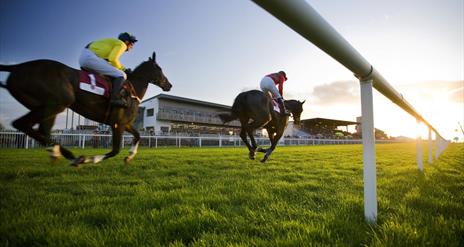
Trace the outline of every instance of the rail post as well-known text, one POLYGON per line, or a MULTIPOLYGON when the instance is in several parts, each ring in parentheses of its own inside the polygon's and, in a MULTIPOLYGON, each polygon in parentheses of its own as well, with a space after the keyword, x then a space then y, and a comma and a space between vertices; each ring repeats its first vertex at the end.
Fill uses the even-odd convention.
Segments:
POLYGON ((376 184, 376 171, 375 148, 374 122, 373 113, 373 96, 372 92, 373 84, 373 79, 360 80, 361 88, 361 95, 362 125, 361 123, 362 131, 363 155, 363 167, 364 189, 364 212, 366 221, 370 223, 375 223, 377 219, 377 207, 376 184))
POLYGON ((432 155, 432 131, 430 127, 428 129, 428 164, 432 164, 433 160, 432 155))
MULTIPOLYGON (((416 141, 416 147, 417 163, 419 171, 423 172, 423 166, 422 149, 422 139, 420 131, 418 131, 416 141)), ((419 125, 421 122, 418 118, 417 121, 418 127, 420 127, 419 125)))

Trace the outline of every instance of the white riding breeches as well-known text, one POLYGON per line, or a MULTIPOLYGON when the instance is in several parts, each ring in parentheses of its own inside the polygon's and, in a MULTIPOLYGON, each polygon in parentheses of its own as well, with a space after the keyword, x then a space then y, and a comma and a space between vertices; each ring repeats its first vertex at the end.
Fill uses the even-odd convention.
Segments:
POLYGON ((87 48, 83 50, 79 59, 79 63, 81 67, 91 69, 101 74, 113 77, 124 77, 124 79, 128 79, 126 73, 118 69, 110 64, 105 60, 99 57, 93 52, 87 48))
POLYGON ((272 97, 277 99, 282 97, 279 92, 275 85, 274 81, 270 77, 266 76, 261 80, 260 85, 260 87, 262 91, 266 94, 268 94, 270 93, 272 97))

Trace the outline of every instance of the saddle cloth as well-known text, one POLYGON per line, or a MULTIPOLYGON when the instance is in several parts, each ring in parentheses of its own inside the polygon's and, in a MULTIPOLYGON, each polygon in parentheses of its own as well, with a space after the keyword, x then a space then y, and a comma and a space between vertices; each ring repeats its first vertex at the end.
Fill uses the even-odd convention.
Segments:
POLYGON ((110 97, 111 83, 108 82, 105 78, 100 75, 81 70, 79 74, 79 88, 82 90, 90 92, 99 95, 109 98, 110 97))
POLYGON ((278 103, 276 99, 274 98, 272 98, 272 100, 273 110, 277 112, 278 113, 280 113, 280 108, 278 103))

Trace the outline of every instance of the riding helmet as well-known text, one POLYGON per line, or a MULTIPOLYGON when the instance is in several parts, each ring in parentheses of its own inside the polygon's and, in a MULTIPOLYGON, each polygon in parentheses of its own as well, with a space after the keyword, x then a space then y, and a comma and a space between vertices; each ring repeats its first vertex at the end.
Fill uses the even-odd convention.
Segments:
POLYGON ((134 36, 131 34, 127 32, 123 32, 125 33, 121 33, 118 37, 121 41, 126 41, 132 43, 134 43, 138 41, 135 36, 134 36))
POLYGON ((285 80, 287 80, 286 73, 283 71, 279 71, 278 73, 284 76, 285 80))

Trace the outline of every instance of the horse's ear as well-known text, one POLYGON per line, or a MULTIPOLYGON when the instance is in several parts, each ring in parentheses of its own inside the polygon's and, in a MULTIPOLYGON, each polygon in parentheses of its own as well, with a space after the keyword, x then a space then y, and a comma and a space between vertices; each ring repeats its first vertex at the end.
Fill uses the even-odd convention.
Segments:
POLYGON ((299 103, 302 105, 304 104, 306 100, 305 99, 304 101, 299 103))
POLYGON ((151 60, 156 61, 156 52, 153 52, 151 59, 151 60))

